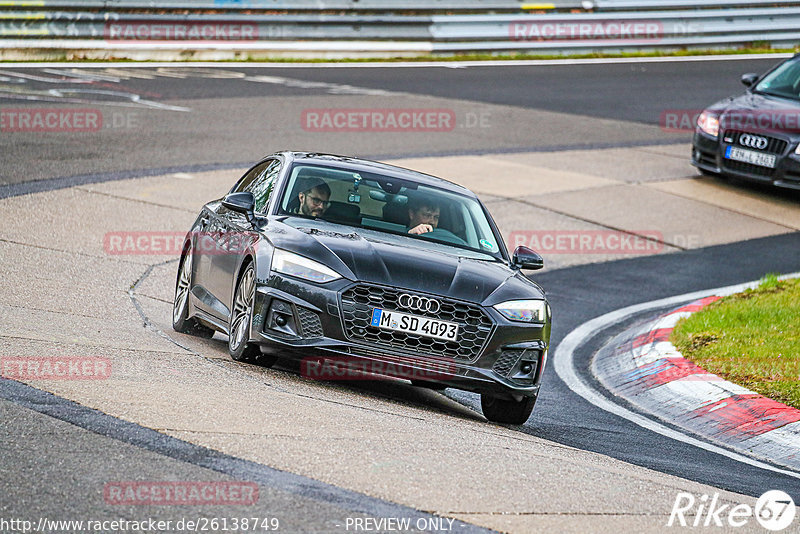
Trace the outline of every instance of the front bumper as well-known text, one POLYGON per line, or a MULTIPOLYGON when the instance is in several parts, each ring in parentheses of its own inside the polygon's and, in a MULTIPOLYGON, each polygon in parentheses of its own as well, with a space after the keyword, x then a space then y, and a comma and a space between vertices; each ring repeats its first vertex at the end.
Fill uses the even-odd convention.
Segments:
POLYGON ((692 165, 699 169, 714 173, 788 189, 800 190, 800 157, 794 154, 795 143, 788 142, 785 150, 777 154, 776 168, 772 169, 766 167, 729 160, 724 157, 725 151, 732 143, 726 141, 722 132, 718 138, 714 138, 701 131, 696 131, 693 138, 692 165))
POLYGON ((301 372, 311 378, 323 379, 345 379, 354 375, 338 372, 342 365, 369 373, 425 382, 432 382, 441 387, 448 387, 511 398, 532 397, 538 394, 542 373, 546 362, 549 337, 549 325, 512 323, 490 308, 480 308, 492 319, 491 331, 475 356, 469 354, 462 357, 411 350, 378 342, 369 342, 349 335, 343 316, 342 294, 358 284, 342 279, 321 286, 271 272, 270 278, 257 286, 250 340, 261 346, 263 352, 301 361, 301 372), (319 364, 321 358, 332 358, 336 363, 336 367, 319 364))

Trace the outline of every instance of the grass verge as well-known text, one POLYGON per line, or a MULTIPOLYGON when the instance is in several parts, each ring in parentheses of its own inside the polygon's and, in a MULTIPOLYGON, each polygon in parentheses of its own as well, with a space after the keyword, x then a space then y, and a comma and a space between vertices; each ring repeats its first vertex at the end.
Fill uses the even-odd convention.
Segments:
MULTIPOLYGON (((699 56, 764 54, 776 54, 797 53, 799 48, 789 48, 748 47, 729 49, 694 49, 612 53, 550 54, 513 53, 509 54, 466 53, 443 55, 430 55, 387 57, 315 58, 270 57, 269 55, 244 55, 241 58, 210 60, 217 63, 246 62, 293 63, 346 63, 399 62, 444 62, 530 60, 544 60, 624 58, 676 57, 699 56)), ((136 60, 124 57, 111 57, 107 59, 93 59, 89 57, 83 57, 79 51, 65 52, 52 54, 48 53, 46 58, 24 60, 27 63, 63 61, 72 63, 89 62, 162 62, 165 60, 136 60)), ((201 61, 189 54, 187 57, 172 61, 176 63, 201 61)), ((19 60, 2 59, 0 64, 18 62, 19 60)))
POLYGON ((800 279, 779 281, 775 275, 767 275, 758 287, 719 300, 678 323, 672 333, 671 341, 684 356, 710 372, 785 404, 800 409, 800 279))
POLYGON ((447 55, 423 55, 411 57, 390 57, 325 59, 325 58, 302 59, 288 58, 277 58, 267 59, 271 62, 377 62, 450 62, 475 61, 541 60, 628 58, 673 57, 727 55, 772 54, 798 53, 798 49, 748 48, 737 48, 735 49, 697 49, 672 51, 664 50, 637 52, 604 53, 600 52, 576 54, 540 54, 522 53, 500 54, 478 53, 462 53, 447 55))

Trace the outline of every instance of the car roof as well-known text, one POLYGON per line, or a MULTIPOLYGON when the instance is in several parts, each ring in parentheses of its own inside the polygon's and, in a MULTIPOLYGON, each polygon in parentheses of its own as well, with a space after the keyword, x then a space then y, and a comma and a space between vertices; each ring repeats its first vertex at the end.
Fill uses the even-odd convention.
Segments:
POLYGON ((465 187, 441 178, 401 167, 366 159, 339 155, 319 153, 285 151, 274 154, 270 157, 281 155, 290 163, 301 163, 333 167, 346 170, 378 173, 395 178, 435 187, 475 198, 478 198, 474 193, 465 187))

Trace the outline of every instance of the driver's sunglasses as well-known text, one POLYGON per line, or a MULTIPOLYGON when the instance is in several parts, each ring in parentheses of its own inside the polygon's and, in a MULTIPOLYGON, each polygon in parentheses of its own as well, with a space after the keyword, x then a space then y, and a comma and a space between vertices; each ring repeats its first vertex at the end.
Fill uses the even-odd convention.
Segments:
POLYGON ((308 199, 310 200, 313 205, 319 205, 325 208, 329 207, 330 203, 330 202, 314 196, 308 195, 308 199))

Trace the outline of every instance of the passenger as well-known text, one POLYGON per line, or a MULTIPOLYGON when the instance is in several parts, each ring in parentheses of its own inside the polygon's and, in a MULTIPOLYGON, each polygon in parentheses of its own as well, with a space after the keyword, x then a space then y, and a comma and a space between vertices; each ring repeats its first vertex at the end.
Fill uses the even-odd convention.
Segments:
POLYGON ((412 199, 409 203, 408 214, 409 216, 408 233, 418 235, 430 232, 438 227, 440 214, 440 207, 439 202, 434 199, 428 198, 421 198, 417 199, 412 199))

